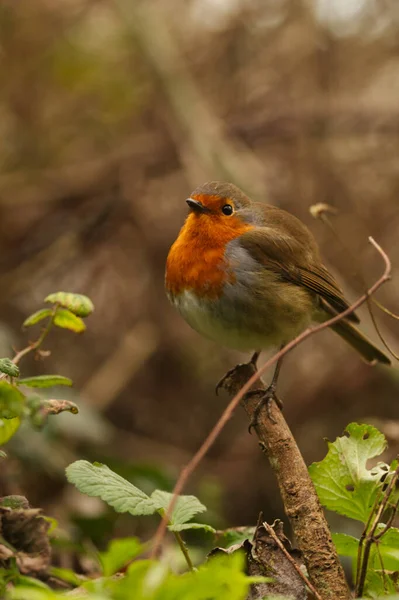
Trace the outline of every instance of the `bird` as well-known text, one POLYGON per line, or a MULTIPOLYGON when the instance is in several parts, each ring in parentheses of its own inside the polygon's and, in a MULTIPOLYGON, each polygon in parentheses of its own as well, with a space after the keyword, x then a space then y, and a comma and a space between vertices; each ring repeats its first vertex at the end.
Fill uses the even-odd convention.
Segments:
MULTIPOLYGON (((317 243, 308 227, 292 214, 276 206, 252 200, 234 184, 221 181, 211 181, 198 186, 186 200, 190 213, 169 251, 166 262, 165 281, 166 293, 170 301, 189 325, 199 333, 223 346, 252 354, 250 361, 255 367, 261 351, 273 348, 281 348, 313 324, 323 323, 350 307, 339 285, 322 261, 317 243)), ((360 319, 353 312, 331 326, 332 330, 338 334, 357 351, 366 362, 390 365, 390 359, 369 340, 355 325, 360 319)), ((281 366, 281 359, 277 364, 270 384, 257 406, 250 427, 256 426, 260 411, 274 399, 281 408, 283 406, 275 393, 281 366)), ((233 374, 236 367, 228 372, 217 385, 217 392, 228 376, 233 374)))

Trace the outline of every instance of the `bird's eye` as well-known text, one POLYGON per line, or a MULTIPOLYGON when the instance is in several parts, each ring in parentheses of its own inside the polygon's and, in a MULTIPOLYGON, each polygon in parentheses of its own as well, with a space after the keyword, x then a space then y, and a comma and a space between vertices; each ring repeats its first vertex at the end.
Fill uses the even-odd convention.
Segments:
POLYGON ((228 216, 232 215, 233 211, 233 207, 229 204, 226 204, 222 207, 222 211, 224 215, 228 216))

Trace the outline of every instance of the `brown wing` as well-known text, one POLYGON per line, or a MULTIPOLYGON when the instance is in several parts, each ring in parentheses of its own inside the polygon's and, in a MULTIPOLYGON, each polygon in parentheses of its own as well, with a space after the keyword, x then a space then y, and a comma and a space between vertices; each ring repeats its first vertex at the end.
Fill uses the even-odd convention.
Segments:
MULTIPOLYGON (((330 305, 334 311, 339 312, 346 310, 349 306, 339 286, 333 277, 320 261, 313 237, 303 225, 301 244, 295 237, 282 232, 278 228, 262 227, 246 233, 239 238, 240 245, 247 250, 252 257, 269 269, 280 275, 282 279, 304 287, 317 294, 330 305), (303 243, 305 234, 309 234, 309 244, 303 243)), ((359 322, 359 318, 353 313, 347 318, 354 322, 359 322)))

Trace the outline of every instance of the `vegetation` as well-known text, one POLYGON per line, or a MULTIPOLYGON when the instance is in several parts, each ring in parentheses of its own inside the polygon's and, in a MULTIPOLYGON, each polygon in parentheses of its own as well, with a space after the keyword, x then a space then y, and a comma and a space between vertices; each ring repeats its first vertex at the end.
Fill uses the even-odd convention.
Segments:
MULTIPOLYGON (((179 495, 166 525, 186 563, 173 567, 164 555, 151 556, 151 541, 134 537, 122 537, 111 540, 105 552, 92 547, 89 553, 93 562, 90 574, 53 565, 51 548, 59 537, 58 525, 50 514, 44 517, 40 510, 30 508, 27 500, 20 496, 6 496, 1 499, 0 582, 2 597, 15 600, 54 600, 71 596, 91 600, 172 600, 186 598, 192 600, 243 600, 248 597, 282 597, 285 589, 288 597, 300 598, 308 585, 318 599, 322 597, 295 564, 294 555, 279 523, 269 526, 261 520, 253 529, 239 528, 217 532, 206 520, 192 521, 207 510, 196 496, 179 495), (195 551, 183 538, 196 529, 218 538, 219 547, 199 559, 195 551), (273 560, 264 557, 261 539, 273 547, 273 560)), ((358 538, 346 533, 333 533, 333 540, 339 554, 350 559, 356 597, 381 597, 399 592, 399 530, 392 525, 399 503, 399 494, 396 486, 399 476, 398 460, 388 463, 374 460, 386 450, 387 443, 384 436, 374 426, 351 423, 336 441, 328 444, 328 452, 323 460, 310 466, 309 471, 321 502, 325 508, 362 524, 362 533, 358 538)), ((54 326, 78 332, 85 330, 84 320, 94 310, 91 301, 83 295, 59 292, 44 299, 51 307, 39 310, 24 321, 25 328, 42 323, 40 337, 13 356, 0 359, 0 391, 1 445, 7 444, 25 419, 41 430, 49 416, 65 411, 78 412, 76 404, 66 400, 47 399, 39 390, 53 386, 71 386, 71 379, 60 375, 21 376, 19 365, 22 358, 32 352, 42 358, 47 356, 42 344, 54 326)), ((157 514, 163 519, 167 516, 172 494, 160 488, 148 493, 103 464, 78 459, 66 468, 66 478, 83 494, 101 499, 119 513, 128 513, 132 518, 157 514)), ((1 460, 8 460, 4 451, 1 460)))

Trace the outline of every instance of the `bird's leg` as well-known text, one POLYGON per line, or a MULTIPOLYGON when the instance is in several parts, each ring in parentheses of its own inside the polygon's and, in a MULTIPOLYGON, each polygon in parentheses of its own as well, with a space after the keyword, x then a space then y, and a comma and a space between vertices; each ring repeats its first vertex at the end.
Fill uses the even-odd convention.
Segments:
POLYGON ((220 380, 216 386, 215 392, 217 396, 219 391, 219 390, 224 387, 228 388, 227 384, 229 379, 234 379, 234 375, 243 367, 245 367, 248 365, 253 365, 256 371, 257 365, 257 361, 261 352, 262 351, 256 351, 253 355, 248 363, 239 364, 234 367, 227 372, 220 380))
POLYGON ((249 431, 250 433, 252 428, 257 426, 260 413, 263 407, 266 406, 268 418, 275 424, 275 419, 272 417, 270 408, 271 406, 271 401, 274 400, 279 408, 283 409, 283 404, 276 394, 276 388, 279 375, 281 368, 283 357, 281 357, 277 362, 271 383, 266 390, 261 392, 258 390, 250 390, 245 396, 246 399, 251 396, 258 395, 258 396, 262 393, 261 397, 255 408, 249 427, 249 431))

